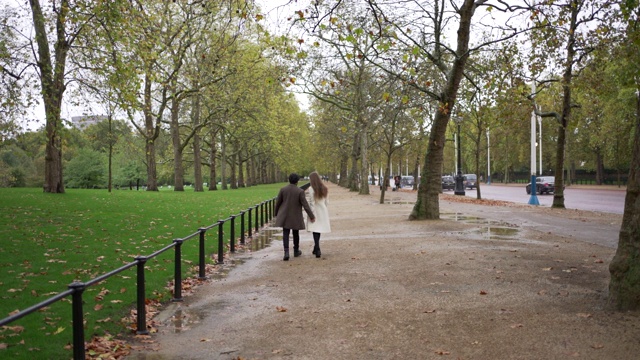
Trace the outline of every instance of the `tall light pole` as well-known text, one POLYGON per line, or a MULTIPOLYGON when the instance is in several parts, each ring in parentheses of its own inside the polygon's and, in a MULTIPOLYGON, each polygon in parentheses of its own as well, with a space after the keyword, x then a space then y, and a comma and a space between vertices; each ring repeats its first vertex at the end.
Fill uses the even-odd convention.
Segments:
MULTIPOLYGON (((530 162, 531 177, 530 188, 531 194, 528 204, 531 205, 539 205, 539 201, 536 194, 537 191, 536 186, 536 167, 537 163, 536 158, 536 122, 537 118, 535 106, 535 101, 534 104, 534 108, 531 114, 531 143, 530 147, 531 151, 531 164, 530 162)), ((532 85, 532 96, 535 96, 535 80, 532 85)))
POLYGON ((486 129, 487 143, 487 179, 486 184, 490 185, 491 183, 491 175, 490 156, 490 132, 489 128, 486 129))
POLYGON ((461 123, 463 119, 462 117, 454 116, 453 120, 457 125, 457 173, 455 179, 455 184, 454 195, 460 195, 464 196, 465 194, 462 171, 461 162, 461 123))
POLYGON ((538 144, 539 156, 538 160, 539 164, 539 170, 538 175, 541 176, 543 175, 542 170, 542 120, 541 116, 537 116, 538 126, 539 131, 538 138, 539 139, 538 144))

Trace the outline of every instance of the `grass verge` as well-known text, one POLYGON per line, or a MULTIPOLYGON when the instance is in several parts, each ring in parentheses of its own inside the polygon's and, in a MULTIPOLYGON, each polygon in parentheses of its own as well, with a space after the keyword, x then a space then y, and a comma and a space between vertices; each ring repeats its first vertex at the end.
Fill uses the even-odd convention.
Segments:
MULTIPOLYGON (((227 191, 183 192, 166 191, 155 192, 116 190, 110 193, 104 190, 82 190, 70 189, 64 194, 48 194, 39 189, 0 189, 0 319, 15 311, 25 309, 67 289, 67 285, 75 281, 84 282, 134 261, 136 257, 148 255, 172 243, 173 239, 185 237, 195 232, 201 227, 210 225, 275 196, 283 183, 227 191)), ((70 297, 18 320, 0 329, 0 358, 23 359, 60 359, 72 357, 72 330, 70 297)), ((124 331, 126 325, 121 320, 136 304, 136 275, 134 267, 85 290, 83 297, 85 318, 85 341, 89 340, 93 335, 116 334, 124 331)), ((173 251, 168 251, 146 263, 146 282, 147 298, 168 301, 171 296, 166 287, 173 276, 173 251)), ((184 243, 182 247, 183 269, 187 269, 198 262, 198 237, 184 243)), ((206 242, 208 254, 217 254, 217 230, 207 232, 206 242)))

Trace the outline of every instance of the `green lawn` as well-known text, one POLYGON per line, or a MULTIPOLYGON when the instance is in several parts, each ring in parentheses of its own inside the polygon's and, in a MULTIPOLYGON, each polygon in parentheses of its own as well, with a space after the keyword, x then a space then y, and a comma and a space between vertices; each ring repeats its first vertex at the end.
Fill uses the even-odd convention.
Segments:
MULTIPOLYGON (((153 192, 122 190, 84 190, 68 189, 65 194, 48 194, 39 189, 0 189, 0 318, 5 318, 12 312, 30 307, 63 290, 74 281, 84 282, 134 261, 136 256, 150 254, 172 243, 173 239, 185 237, 195 232, 201 227, 210 225, 275 196, 283 183, 235 190, 195 192, 188 190, 184 192, 167 191, 153 192)), ((0 329, 0 358, 13 359, 60 359, 71 358, 72 327, 70 298, 66 298, 41 311, 27 316, 0 329)), ((136 271, 134 267, 86 290, 83 295, 85 320, 85 337, 87 342, 92 335, 115 334, 127 331, 121 319, 135 307, 136 295, 136 271)), ((168 301, 172 297, 166 286, 173 277, 174 252, 170 250, 146 263, 146 297, 168 301)), ((193 272, 198 261, 198 237, 183 243, 183 279, 193 272)), ((207 253, 217 254, 217 227, 207 233, 207 253)), ((239 221, 236 221, 236 236, 239 236, 239 221)))

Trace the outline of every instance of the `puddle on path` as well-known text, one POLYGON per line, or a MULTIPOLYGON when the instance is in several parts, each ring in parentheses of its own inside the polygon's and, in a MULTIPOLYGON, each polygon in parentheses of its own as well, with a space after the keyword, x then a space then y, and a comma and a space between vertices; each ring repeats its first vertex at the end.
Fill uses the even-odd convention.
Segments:
POLYGON ((396 200, 390 199, 392 200, 385 200, 384 202, 385 204, 398 205, 411 205, 415 204, 415 201, 410 201, 396 200))
POLYGON ((274 228, 268 227, 262 229, 259 233, 255 234, 248 240, 249 244, 248 248, 253 252, 263 249, 269 246, 274 239, 282 238, 282 228, 274 228))
POLYGON ((197 324, 204 318, 204 314, 196 312, 190 309, 184 309, 180 308, 175 311, 173 316, 170 320, 169 328, 173 330, 174 333, 179 333, 183 331, 189 330, 193 324, 197 324))
POLYGON ((472 239, 499 240, 519 240, 520 229, 511 225, 504 223, 479 217, 465 215, 461 213, 441 213, 441 219, 446 220, 451 220, 471 224, 480 225, 480 228, 466 233, 465 235, 469 235, 472 239))
POLYGON ((238 265, 243 264, 252 253, 263 249, 271 245, 272 241, 275 239, 282 239, 282 229, 280 228, 264 227, 258 232, 253 234, 245 240, 245 245, 239 246, 234 254, 229 257, 226 257, 217 272, 209 276, 213 279, 218 280, 225 278, 231 269, 238 265))

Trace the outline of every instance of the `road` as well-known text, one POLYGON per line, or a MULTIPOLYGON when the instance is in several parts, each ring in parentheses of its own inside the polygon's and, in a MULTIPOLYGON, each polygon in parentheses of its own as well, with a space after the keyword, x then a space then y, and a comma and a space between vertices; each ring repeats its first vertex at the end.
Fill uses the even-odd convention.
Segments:
MULTIPOLYGON (((626 192, 624 188, 620 189, 616 187, 596 188, 593 186, 585 186, 573 185, 575 186, 565 188, 565 207, 571 209, 595 211, 618 214, 623 214, 626 192)), ((481 192, 482 198, 487 199, 507 201, 527 204, 532 196, 526 194, 525 185, 481 184, 481 192)), ((553 201, 553 195, 536 195, 541 206, 551 206, 553 201)), ((475 189, 472 190, 468 189, 464 191, 466 196, 477 197, 477 193, 475 189)), ((453 193, 451 190, 446 193, 453 193)))

